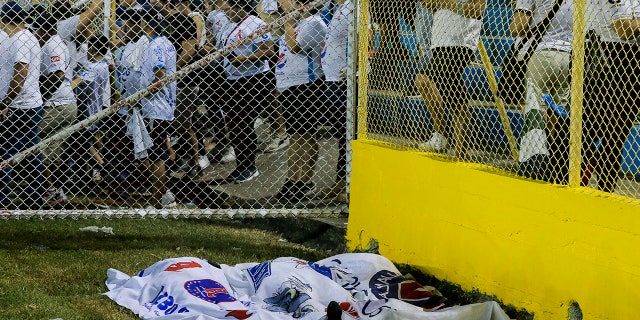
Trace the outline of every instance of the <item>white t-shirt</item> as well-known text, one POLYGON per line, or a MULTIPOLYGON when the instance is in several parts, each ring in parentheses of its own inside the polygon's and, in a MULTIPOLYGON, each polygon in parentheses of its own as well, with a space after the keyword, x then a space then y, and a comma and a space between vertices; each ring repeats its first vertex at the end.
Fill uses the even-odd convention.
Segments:
POLYGON ((120 85, 120 93, 122 98, 126 98, 130 96, 136 92, 140 87, 139 83, 140 77, 134 73, 134 66, 131 59, 127 58, 132 55, 135 48, 136 44, 135 42, 129 42, 123 47, 120 59, 116 63, 118 70, 118 81, 120 85))
MULTIPOLYGON (((86 86, 83 88, 86 90, 85 95, 87 97, 86 106, 86 115, 90 116, 99 112, 104 108, 110 106, 111 89, 110 85, 109 68, 106 60, 104 59, 98 62, 88 62, 83 69, 79 70, 78 74, 86 86)), ((93 130, 96 127, 93 125, 87 129, 93 130)))
MULTIPOLYGON (((160 68, 164 68, 167 76, 173 75, 176 71, 177 52, 172 43, 164 36, 155 36, 150 41, 143 54, 143 61, 140 73, 140 89, 145 88, 155 82, 155 71, 160 68)), ((174 113, 176 105, 176 97, 177 83, 175 81, 168 84, 154 94, 147 96, 141 100, 143 118, 173 121, 174 117, 174 113)))
POLYGON ((218 39, 219 32, 230 22, 223 11, 214 10, 210 12, 207 17, 205 23, 207 30, 212 38, 213 39, 218 39))
POLYGON ((322 68, 325 75, 326 81, 336 82, 342 80, 342 70, 347 69, 347 57, 349 29, 349 21, 354 12, 352 2, 348 1, 338 7, 327 27, 324 49, 321 57, 322 61, 322 68))
POLYGON ((285 36, 280 39, 280 48, 279 57, 276 70, 276 81, 278 90, 283 91, 290 87, 312 82, 324 75, 321 66, 321 56, 325 35, 326 37, 326 26, 321 17, 316 14, 299 22, 295 28, 297 43, 306 53, 294 53, 289 50, 286 43, 285 36))
MULTIPOLYGON (((563 0, 563 2, 537 47, 536 50, 551 49, 561 50, 567 52, 571 51, 571 44, 573 37, 572 29, 573 27, 573 16, 574 6, 571 0, 563 0)), ((532 21, 531 26, 537 25, 546 17, 553 7, 556 2, 555 0, 518 0, 516 6, 516 10, 521 10, 532 14, 532 21)), ((523 49, 524 50, 530 46, 530 44, 526 44, 523 49)))
POLYGON ((623 40, 619 38, 614 30, 611 26, 612 23, 620 19, 636 19, 640 18, 640 0, 591 0, 588 5, 593 6, 593 13, 599 18, 594 21, 596 24, 595 29, 601 40, 608 42, 633 43, 638 43, 638 39, 628 40, 623 40))
POLYGON ((45 106, 54 106, 75 103, 76 99, 71 85, 71 81, 73 76, 73 71, 70 66, 71 64, 69 50, 67 46, 64 42, 58 35, 54 35, 46 42, 42 48, 42 62, 40 68, 41 75, 49 75, 58 71, 63 71, 65 74, 65 78, 53 95, 45 102, 45 106))
MULTIPOLYGON (((228 45, 238 41, 248 36, 267 25, 263 20, 255 16, 249 15, 238 23, 231 22, 226 24, 218 35, 217 39, 217 47, 220 49, 228 45)), ((233 80, 269 71, 269 65, 267 60, 257 61, 247 61, 236 67, 231 64, 227 57, 225 57, 223 64, 228 79, 233 80)), ((243 45, 234 50, 235 55, 248 55, 253 53, 258 50, 258 43, 268 42, 272 41, 270 33, 265 33, 259 38, 249 43, 243 45)))
POLYGON ((10 59, 9 55, 10 39, 8 35, 4 31, 0 29, 0 100, 4 99, 8 91, 9 83, 12 77, 13 73, 13 68, 5 68, 8 64, 8 60, 10 59))
MULTIPOLYGON (((481 20, 469 18, 463 16, 455 12, 445 9, 438 9, 433 15, 433 22, 431 32, 431 48, 443 47, 460 46, 467 47, 475 51, 478 43, 482 24, 481 20)), ((470 1, 468 0, 461 0, 462 4, 470 1)))
POLYGON ((13 75, 14 65, 17 63, 24 63, 28 64, 28 74, 24 82, 22 89, 15 98, 10 107, 21 109, 31 109, 39 107, 43 105, 43 101, 39 89, 40 64, 41 58, 41 48, 35 36, 29 31, 25 29, 18 32, 10 38, 8 52, 10 58, 5 60, 1 68, 10 70, 11 74, 10 80, 13 75))

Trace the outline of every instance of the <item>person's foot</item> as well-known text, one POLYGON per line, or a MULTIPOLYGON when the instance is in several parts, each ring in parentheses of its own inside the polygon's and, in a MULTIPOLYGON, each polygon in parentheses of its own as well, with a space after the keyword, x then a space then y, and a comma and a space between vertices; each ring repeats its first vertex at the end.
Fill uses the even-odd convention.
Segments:
POLYGON ((233 147, 229 147, 228 146, 227 151, 223 156, 220 161, 220 163, 228 163, 232 162, 236 160, 236 156, 235 151, 233 147))
POLYGON ((177 206, 176 200, 174 195, 171 191, 167 191, 162 197, 161 200, 161 204, 163 208, 173 208, 177 206))
POLYGON ((225 180, 231 182, 238 183, 242 183, 250 181, 259 176, 259 172, 257 168, 258 167, 252 166, 246 170, 240 171, 237 169, 232 172, 225 180))
POLYGON ((431 139, 418 145, 418 149, 425 151, 433 151, 437 152, 442 151, 447 148, 448 143, 447 138, 443 135, 435 131, 432 135, 431 139))
POLYGON ((263 152, 266 153, 271 153, 276 152, 285 148, 289 146, 290 142, 289 137, 286 135, 282 136, 278 135, 275 135, 271 142, 266 146, 263 152))
POLYGON ((59 207, 65 204, 67 200, 65 193, 62 189, 51 188, 46 191, 42 197, 42 201, 46 207, 52 208, 59 207))

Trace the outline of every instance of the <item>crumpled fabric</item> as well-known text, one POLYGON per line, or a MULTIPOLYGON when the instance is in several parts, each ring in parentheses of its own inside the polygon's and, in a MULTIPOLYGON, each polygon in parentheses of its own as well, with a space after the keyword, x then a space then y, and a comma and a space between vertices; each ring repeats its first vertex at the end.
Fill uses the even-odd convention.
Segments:
POLYGON ((138 107, 134 107, 131 113, 128 114, 126 119, 127 129, 126 134, 132 137, 134 148, 133 152, 134 152, 135 159, 143 159, 148 157, 148 152, 154 145, 146 126, 145 121, 138 107))

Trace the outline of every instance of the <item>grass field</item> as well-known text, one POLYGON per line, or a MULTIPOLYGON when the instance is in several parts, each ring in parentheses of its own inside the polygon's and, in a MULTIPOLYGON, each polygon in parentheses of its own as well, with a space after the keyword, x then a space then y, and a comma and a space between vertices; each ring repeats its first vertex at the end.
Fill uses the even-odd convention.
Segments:
POLYGON ((162 259, 185 256, 193 256, 224 264, 232 265, 236 263, 267 260, 282 256, 293 256, 313 261, 341 252, 343 247, 334 243, 340 240, 340 235, 333 235, 333 239, 324 241, 327 228, 304 219, 294 222, 282 220, 132 220, 0 220, 0 319, 138 319, 131 312, 118 306, 102 294, 107 291, 105 284, 107 268, 113 268, 132 274, 162 259), (79 231, 80 227, 95 226, 113 227, 113 235, 79 231), (304 246, 291 241, 312 243, 312 246, 304 246), (279 230, 289 230, 288 235, 282 235, 279 230))

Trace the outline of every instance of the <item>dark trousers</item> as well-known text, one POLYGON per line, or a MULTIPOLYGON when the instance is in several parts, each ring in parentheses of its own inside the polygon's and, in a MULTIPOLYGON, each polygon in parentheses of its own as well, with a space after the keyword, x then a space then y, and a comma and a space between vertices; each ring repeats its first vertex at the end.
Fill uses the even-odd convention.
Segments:
POLYGON ((327 82, 326 103, 330 105, 327 107, 330 123, 329 123, 332 127, 335 135, 338 139, 338 160, 336 170, 336 182, 343 181, 346 179, 347 173, 347 162, 346 158, 347 148, 347 125, 346 121, 347 105, 347 88, 346 81, 342 81, 338 82, 327 82))
POLYGON ((260 111, 267 106, 275 86, 273 74, 268 72, 229 81, 228 84, 229 88, 228 93, 229 99, 226 100, 226 108, 225 112, 228 118, 227 124, 230 135, 230 143, 235 149, 237 165, 236 171, 244 171, 255 165, 256 152, 257 148, 257 136, 254 127, 255 121, 260 111))
POLYGON ((601 42, 601 56, 594 62, 593 71, 587 79, 585 86, 585 105, 583 123, 583 170, 593 158, 595 162, 594 172, 598 174, 598 189, 607 192, 613 192, 617 183, 623 145, 629 135, 640 108, 640 95, 637 88, 640 87, 639 79, 640 67, 638 63, 640 59, 640 48, 636 45, 605 42, 601 42), (600 147, 596 155, 586 152, 600 139, 600 147))
MULTIPOLYGON (((0 131, 2 131, 0 139, 0 156, 2 160, 7 160, 19 152, 31 147, 38 143, 39 126, 43 117, 43 108, 39 107, 34 109, 18 109, 10 108, 8 118, 0 123, 0 131)), ((23 200, 26 206, 31 209, 38 209, 42 204, 42 196, 44 192, 44 168, 41 161, 41 157, 40 152, 28 157, 24 163, 22 179, 28 183, 23 200)), ((11 201, 9 197, 11 191, 12 171, 12 166, 0 171, 0 208, 6 208, 10 205, 11 201)))

